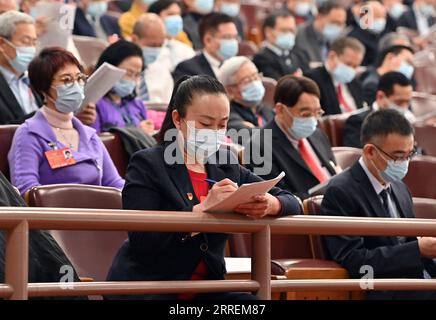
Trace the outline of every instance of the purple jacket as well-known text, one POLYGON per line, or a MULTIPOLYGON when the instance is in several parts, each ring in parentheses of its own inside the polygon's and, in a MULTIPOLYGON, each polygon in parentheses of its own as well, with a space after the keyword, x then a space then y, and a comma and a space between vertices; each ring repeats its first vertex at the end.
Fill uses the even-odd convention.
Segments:
POLYGON ((97 111, 97 115, 95 123, 91 125, 98 132, 107 131, 111 127, 123 128, 126 126, 133 126, 137 127, 141 121, 147 119, 147 111, 142 101, 138 99, 130 100, 122 100, 121 105, 119 106, 110 101, 107 97, 104 97, 98 101, 96 105, 97 111))
POLYGON ((38 111, 35 115, 20 126, 15 134, 8 157, 10 168, 12 184, 16 186, 23 196, 32 186, 55 184, 63 184, 68 183, 107 186, 123 189, 124 181, 119 175, 106 149, 94 129, 84 126, 78 119, 73 118, 73 125, 80 135, 79 151, 72 151, 76 164, 71 166, 55 169, 51 169, 44 152, 54 149, 48 144, 55 143, 58 148, 67 147, 58 141, 53 130, 42 113, 38 111))

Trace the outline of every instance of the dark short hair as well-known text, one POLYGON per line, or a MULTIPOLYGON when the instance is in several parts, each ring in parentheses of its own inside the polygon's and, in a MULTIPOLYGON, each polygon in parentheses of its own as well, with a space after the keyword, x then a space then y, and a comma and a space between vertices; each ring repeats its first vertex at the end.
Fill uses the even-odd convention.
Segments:
POLYGON ((263 24, 262 29, 264 34, 266 28, 270 28, 274 29, 276 25, 278 17, 279 18, 287 18, 291 17, 294 18, 294 16, 288 11, 282 10, 273 13, 267 16, 264 21, 263 24))
POLYGON ((328 0, 320 5, 318 8, 318 14, 323 16, 327 15, 333 10, 337 9, 341 9, 345 10, 343 6, 339 1, 335 0, 328 0))
POLYGON ((226 91, 223 85, 215 78, 205 75, 198 75, 194 76, 185 76, 180 78, 175 84, 162 126, 155 139, 161 144, 165 142, 164 140, 165 134, 168 130, 175 128, 172 118, 173 111, 176 110, 182 118, 185 117, 188 106, 193 100, 195 96, 202 95, 217 95, 221 94, 226 95, 226 91))
POLYGON ((367 116, 363 123, 361 130, 361 140, 362 146, 368 143, 370 143, 376 138, 389 136, 387 135, 391 134, 397 134, 403 136, 409 136, 414 134, 414 129, 410 122, 401 114, 397 111, 392 109, 383 109, 376 111, 367 116))
POLYGON ((67 65, 76 65, 82 73, 84 71, 83 67, 74 55, 70 52, 60 47, 50 47, 42 50, 30 63, 28 69, 28 74, 31 86, 40 94, 47 93, 50 89, 54 77, 57 72, 67 65))
POLYGON ((200 38, 203 41, 205 35, 209 32, 213 33, 217 32, 220 25, 222 24, 231 23, 235 23, 235 20, 231 17, 225 14, 216 12, 214 12, 206 15, 200 20, 199 27, 198 27, 200 38))
POLYGON ((275 90, 274 97, 274 103, 282 103, 289 107, 292 107, 296 105, 300 97, 304 93, 312 94, 320 98, 320 91, 318 85, 312 80, 306 77, 299 77, 288 75, 279 79, 275 90))
POLYGON ((412 84, 411 80, 407 78, 404 74, 401 73, 396 71, 392 71, 387 73, 380 77, 379 82, 377 87, 377 91, 381 91, 387 96, 391 96, 394 92, 394 86, 397 85, 404 87, 408 86, 412 86, 412 84))
POLYGON ((408 50, 409 51, 413 54, 414 52, 413 48, 409 47, 410 46, 398 45, 393 45, 383 50, 379 55, 377 63, 377 67, 381 66, 383 63, 387 55, 390 53, 395 54, 393 55, 397 56, 403 52, 404 50, 408 50))
POLYGON ((178 2, 175 0, 159 0, 154 2, 149 6, 148 11, 150 13, 154 13, 158 15, 164 10, 165 10, 171 6, 171 5, 175 4, 179 6, 180 6, 179 2, 178 2))
POLYGON ((130 57, 136 56, 141 58, 143 65, 144 70, 144 60, 141 48, 137 45, 131 42, 123 40, 119 40, 106 48, 102 53, 99 58, 95 68, 96 70, 100 66, 105 62, 106 62, 114 66, 118 66, 126 59, 130 57))
POLYGON ((330 50, 338 54, 338 55, 342 55, 347 48, 351 49, 358 52, 365 53, 365 48, 363 44, 358 40, 354 38, 350 37, 341 37, 332 42, 332 43, 330 47, 330 50))

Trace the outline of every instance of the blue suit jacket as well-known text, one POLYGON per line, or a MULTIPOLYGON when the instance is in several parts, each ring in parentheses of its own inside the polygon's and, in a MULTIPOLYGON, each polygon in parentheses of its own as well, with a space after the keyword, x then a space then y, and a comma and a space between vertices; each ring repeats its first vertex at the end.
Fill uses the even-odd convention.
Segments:
MULTIPOLYGON (((85 13, 81 8, 77 8, 76 10, 73 34, 83 36, 96 37, 96 33, 92 26, 86 18, 85 13)), ((100 19, 100 23, 107 36, 114 34, 116 34, 121 37, 121 32, 118 23, 118 19, 114 17, 107 15, 103 15, 100 19)))
MULTIPOLYGON (((221 233, 203 233, 186 239, 187 233, 174 232, 170 233, 154 232, 130 232, 128 238, 118 253, 109 272, 108 279, 114 281, 167 280, 189 280, 201 259, 205 262, 209 271, 209 279, 223 279, 225 273, 224 252, 228 235, 221 233), (199 248, 203 245, 204 252, 199 248), (204 244, 208 247, 205 251, 204 244)), ((187 168, 184 164, 169 164, 164 161, 165 145, 159 145, 152 148, 140 151, 133 155, 127 170, 126 178, 127 182, 123 191, 123 205, 124 209, 141 210, 178 211, 190 211, 199 201, 196 197, 187 168), (187 193, 193 194, 193 198, 189 199, 187 193)), ((262 180, 247 169, 237 164, 206 164, 208 178, 219 181, 227 177, 239 185, 262 180)), ((293 194, 274 187, 269 193, 278 197, 282 205, 282 215, 291 214, 300 214, 300 206, 293 194)), ((116 297, 133 299, 156 298, 150 295, 143 296, 116 297)), ((226 150, 219 150, 220 157, 228 157, 230 153, 226 150)), ((174 294, 157 298, 174 298, 174 294)))

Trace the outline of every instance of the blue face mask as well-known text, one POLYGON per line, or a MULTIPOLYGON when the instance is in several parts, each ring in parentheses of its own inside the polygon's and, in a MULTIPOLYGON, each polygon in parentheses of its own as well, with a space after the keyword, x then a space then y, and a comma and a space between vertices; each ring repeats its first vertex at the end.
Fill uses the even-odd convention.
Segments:
POLYGON ((99 1, 97 2, 90 2, 88 5, 87 9, 87 13, 93 17, 100 17, 107 13, 108 7, 108 3, 105 1, 99 1))
MULTIPOLYGON (((386 169, 382 170, 379 170, 375 165, 373 161, 373 164, 378 171, 380 176, 385 182, 389 182, 391 183, 402 180, 407 174, 408 170, 409 162, 408 160, 400 161, 402 162, 395 163, 394 160, 389 159, 388 161, 387 159, 387 165, 386 169)), ((381 153, 376 146, 376 148, 380 155, 381 153)), ((386 160, 383 155, 382 158, 386 160)))
POLYGON ((397 71, 403 74, 404 75, 409 79, 411 79, 413 76, 414 72, 414 68, 412 65, 405 61, 403 61, 397 71))
POLYGON ((311 7, 310 3, 306 2, 299 2, 296 7, 295 12, 297 16, 304 17, 308 16, 311 12, 311 7))
POLYGON ((152 4, 158 0, 142 0, 143 3, 148 6, 152 4))
POLYGON ((420 12, 426 17, 430 17, 434 15, 434 7, 430 4, 421 4, 419 8, 420 12))
POLYGON ((405 11, 405 6, 400 3, 395 3, 389 10, 389 14, 392 18, 396 20, 400 18, 401 16, 405 11))
POLYGON ((143 58, 144 56, 145 63, 147 66, 155 62, 157 59, 161 51, 161 47, 144 47, 142 48, 143 54, 143 58))
POLYGON ((214 0, 196 0, 195 2, 195 6, 200 14, 207 14, 212 12, 214 5, 214 0))
POLYGON ((386 19, 380 18, 382 19, 374 19, 372 26, 370 29, 373 32, 377 34, 379 34, 385 30, 386 24, 386 19))
POLYGON ((114 93, 123 98, 128 96, 132 94, 136 87, 136 83, 133 81, 122 79, 116 83, 112 89, 114 92, 114 93))
POLYGON ((314 117, 294 117, 290 112, 287 107, 285 107, 286 113, 293 118, 293 122, 292 126, 288 129, 290 133, 294 138, 298 140, 306 138, 310 136, 315 132, 317 125, 317 119, 314 117))
POLYGON ((252 104, 257 104, 261 102, 265 94, 265 88, 263 85, 262 81, 258 80, 256 80, 244 86, 241 90, 241 96, 244 102, 252 104))
POLYGON ((183 20, 181 16, 177 15, 172 15, 164 18, 164 21, 166 29, 167 34, 172 37, 176 37, 179 33, 183 31, 183 20))
POLYGON ((224 2, 221 4, 220 11, 220 12, 228 15, 232 17, 237 17, 240 12, 240 5, 236 3, 228 3, 224 2))
POLYGON ((295 43, 295 36, 293 33, 289 32, 282 32, 277 35, 275 45, 281 49, 284 50, 290 50, 294 47, 295 43))
POLYGON ((341 34, 343 29, 342 28, 342 27, 336 24, 328 24, 323 28, 322 33, 325 39, 330 43, 337 39, 341 34))
POLYGON ((354 80, 356 73, 355 69, 340 62, 339 62, 337 66, 333 71, 332 75, 335 80, 343 84, 347 84, 354 80))
POLYGON ((39 13, 36 7, 34 6, 35 7, 31 7, 29 11, 29 15, 33 17, 35 20, 38 16, 38 12, 39 13))
POLYGON ((62 113, 67 114, 73 112, 73 113, 77 112, 80 108, 83 101, 85 97, 84 91, 84 87, 76 82, 70 87, 64 85, 56 86, 57 98, 55 102, 55 106, 58 111, 62 113))
POLYGON ((218 54, 224 60, 226 60, 235 56, 236 56, 239 50, 239 45, 237 40, 235 39, 222 39, 220 42, 220 46, 218 54))
POLYGON ((15 47, 14 45, 14 47, 16 51, 16 57, 13 59, 11 59, 6 56, 9 63, 15 70, 21 74, 25 72, 27 70, 30 63, 33 59, 35 57, 36 51, 35 47, 15 47))

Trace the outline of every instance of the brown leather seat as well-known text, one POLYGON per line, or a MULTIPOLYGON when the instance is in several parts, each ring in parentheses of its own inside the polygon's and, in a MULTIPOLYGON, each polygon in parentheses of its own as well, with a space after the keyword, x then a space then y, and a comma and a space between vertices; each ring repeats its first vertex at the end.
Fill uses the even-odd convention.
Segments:
POLYGON ((125 150, 119 135, 115 133, 104 132, 99 134, 99 136, 106 148, 113 161, 115 166, 117 169, 120 176, 124 178, 128 166, 129 158, 125 150))
POLYGON ((265 95, 262 102, 266 106, 272 108, 275 106, 274 99, 275 88, 278 82, 274 79, 266 77, 262 77, 262 81, 265 88, 265 95))
POLYGON ((239 48, 238 55, 241 56, 251 57, 255 55, 258 51, 258 47, 257 46, 253 41, 247 40, 243 40, 239 42, 239 48))
POLYGON ((436 126, 432 125, 416 124, 414 125, 415 131, 415 138, 417 142, 418 147, 422 148, 424 151, 426 155, 432 156, 436 157, 436 145, 435 141, 436 133, 436 126))
POLYGON ((426 156, 416 156, 410 161, 408 173, 405 178, 404 181, 409 188, 413 197, 418 197, 425 198, 436 199, 436 189, 435 185, 436 177, 436 157, 426 156))
POLYGON ((2 172, 5 176, 5 177, 9 179, 10 174, 9 169, 9 165, 7 156, 11 147, 12 142, 16 129, 20 126, 16 125, 0 125, 0 172, 2 172))
POLYGON ((413 198, 414 210, 416 218, 431 219, 436 219, 436 200, 434 199, 420 198, 415 198, 417 197, 413 198))
POLYGON ((362 153, 362 150, 358 148, 348 147, 332 147, 332 150, 334 154, 337 164, 343 169, 349 168, 351 166, 359 159, 362 153))
MULTIPOLYGON (((63 249, 75 267, 80 277, 89 277, 96 281, 104 281, 114 258, 118 250, 127 238, 127 233, 119 231, 83 231, 61 230, 52 230, 52 235, 63 249)), ((84 208, 95 209, 122 209, 121 193, 118 189, 106 187, 82 185, 76 185, 68 184, 66 185, 51 185, 34 187, 27 193, 26 198, 29 206, 36 207, 84 208)))

